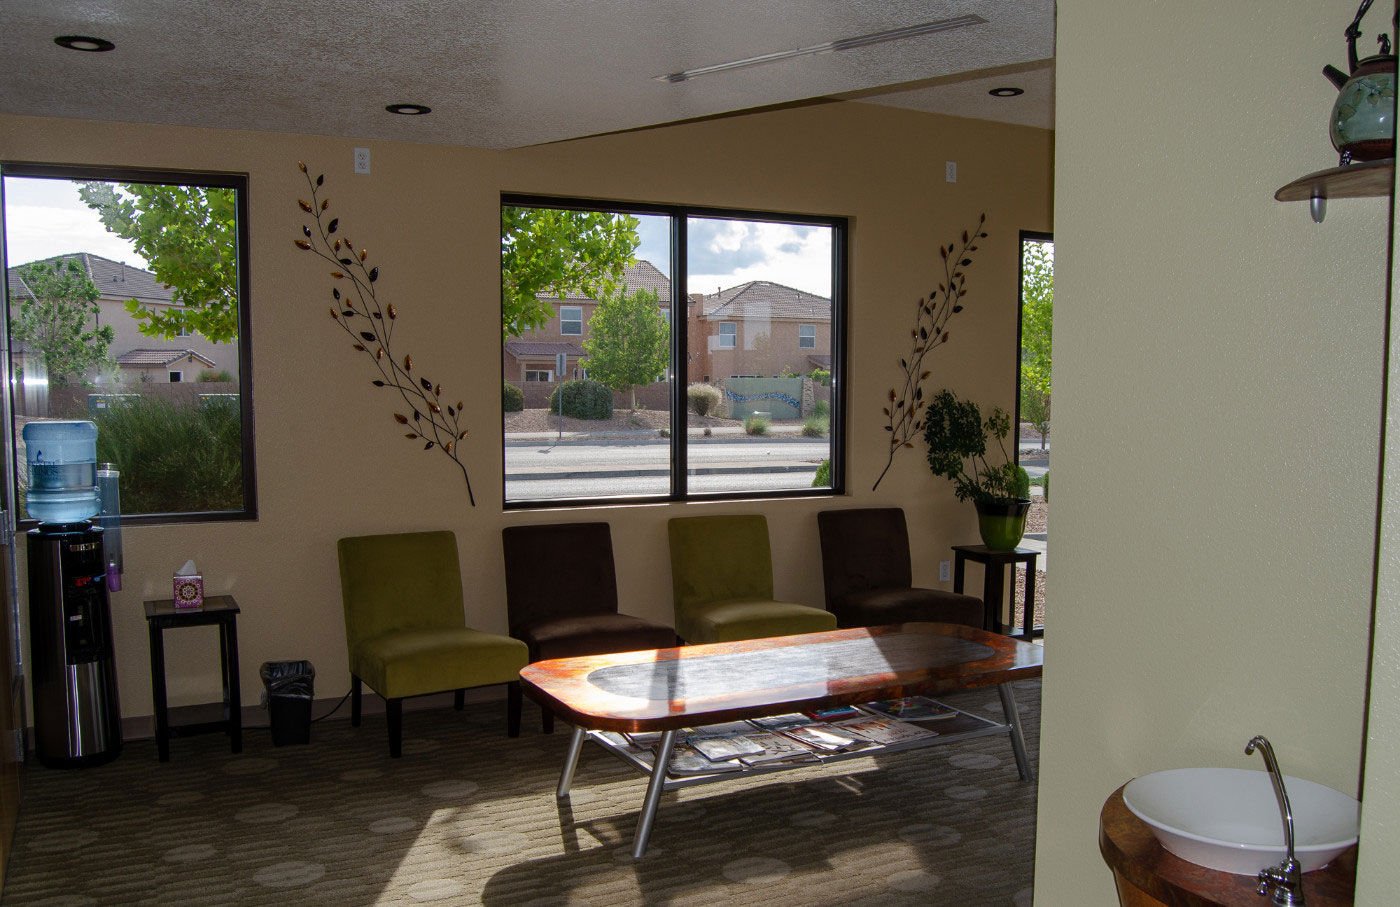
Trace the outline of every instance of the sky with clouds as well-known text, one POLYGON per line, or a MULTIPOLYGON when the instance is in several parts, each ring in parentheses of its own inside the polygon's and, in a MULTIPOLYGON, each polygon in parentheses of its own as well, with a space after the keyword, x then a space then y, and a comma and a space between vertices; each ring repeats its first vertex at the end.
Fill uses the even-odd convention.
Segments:
MULTIPOLYGON (((767 280, 830 298, 831 290, 832 229, 822 226, 694 218, 688 222, 688 291, 710 294, 753 280, 767 280)), ((149 264, 135 252, 132 244, 106 231, 95 213, 79 200, 74 183, 66 180, 4 177, 7 261, 11 267, 59 255, 83 251, 147 269, 149 264)), ((668 218, 658 216, 638 216, 640 244, 635 257, 649 261, 669 277, 670 265, 668 218)))

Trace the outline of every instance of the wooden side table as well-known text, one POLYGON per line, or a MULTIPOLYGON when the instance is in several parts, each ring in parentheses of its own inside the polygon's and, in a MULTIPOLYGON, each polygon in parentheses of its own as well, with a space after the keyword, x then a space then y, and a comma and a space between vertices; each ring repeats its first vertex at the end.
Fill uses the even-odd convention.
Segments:
POLYGON ((169 741, 171 737, 221 731, 229 734, 231 753, 240 753, 242 748, 241 707, 236 621, 240 609, 233 596, 207 596, 200 608, 178 609, 172 600, 144 601, 144 607, 149 629, 153 700, 159 761, 169 761, 169 741), (221 720, 172 726, 169 722, 165 676, 163 633, 166 629, 217 624, 219 629, 221 668, 223 691, 223 716, 221 720))
POLYGON ((1039 551, 1018 547, 1011 550, 993 550, 984 545, 961 545, 952 547, 955 553, 953 591, 958 594, 964 592, 965 566, 968 560, 984 565, 984 582, 983 593, 985 630, 1010 635, 1011 626, 1001 624, 999 611, 1004 594, 1005 567, 1011 565, 1013 572, 1017 564, 1025 563, 1027 572, 1024 597, 1022 638, 1030 638, 1038 634, 1034 627, 1035 567, 1039 551))

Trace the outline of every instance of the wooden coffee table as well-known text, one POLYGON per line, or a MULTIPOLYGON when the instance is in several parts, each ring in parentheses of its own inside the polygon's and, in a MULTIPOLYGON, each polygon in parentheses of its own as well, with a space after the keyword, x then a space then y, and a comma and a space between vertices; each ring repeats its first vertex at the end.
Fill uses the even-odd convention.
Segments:
POLYGON ((996 684, 1006 723, 968 715, 976 721, 958 723, 965 730, 892 745, 818 756, 819 763, 842 761, 996 734, 1009 735, 1021 780, 1034 780, 1010 682, 1042 676, 1043 648, 958 624, 908 623, 891 626, 840 630, 771 638, 542 661, 520 671, 524 693, 574 727, 558 789, 558 798, 567 798, 584 740, 588 737, 651 776, 634 838, 633 857, 643 856, 663 791, 812 765, 763 765, 736 772, 668 778, 668 768, 678 729, 916 695, 935 695, 996 684), (653 768, 601 735, 606 732, 662 732, 653 768))

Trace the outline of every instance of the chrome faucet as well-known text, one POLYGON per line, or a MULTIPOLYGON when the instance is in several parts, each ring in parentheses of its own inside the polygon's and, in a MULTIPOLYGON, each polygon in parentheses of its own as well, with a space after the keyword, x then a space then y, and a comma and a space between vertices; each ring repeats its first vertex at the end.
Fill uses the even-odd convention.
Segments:
POLYGON ((1275 866, 1261 870, 1258 875, 1259 885, 1257 891, 1260 896, 1267 895, 1273 887, 1272 903, 1278 907, 1302 907, 1305 903, 1302 888, 1302 875, 1299 863, 1295 860, 1293 818, 1283 779, 1283 775, 1279 768, 1270 742, 1263 735, 1256 735, 1246 744, 1245 755, 1252 755, 1257 747, 1266 763, 1279 804, 1283 822, 1286 853, 1285 859, 1275 866))

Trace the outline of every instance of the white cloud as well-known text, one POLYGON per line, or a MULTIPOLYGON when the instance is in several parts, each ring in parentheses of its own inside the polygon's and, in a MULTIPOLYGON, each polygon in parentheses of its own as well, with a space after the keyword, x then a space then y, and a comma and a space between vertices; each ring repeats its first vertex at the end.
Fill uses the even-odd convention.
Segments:
POLYGON ((832 229, 828 227, 777 223, 705 220, 695 219, 690 222, 689 274, 688 291, 709 294, 753 280, 765 280, 831 298, 832 229))
POLYGON ((147 269, 149 264, 134 251, 133 244, 110 233, 104 228, 96 213, 82 203, 72 181, 8 177, 4 179, 6 260, 10 267, 63 254, 86 252, 147 269))

